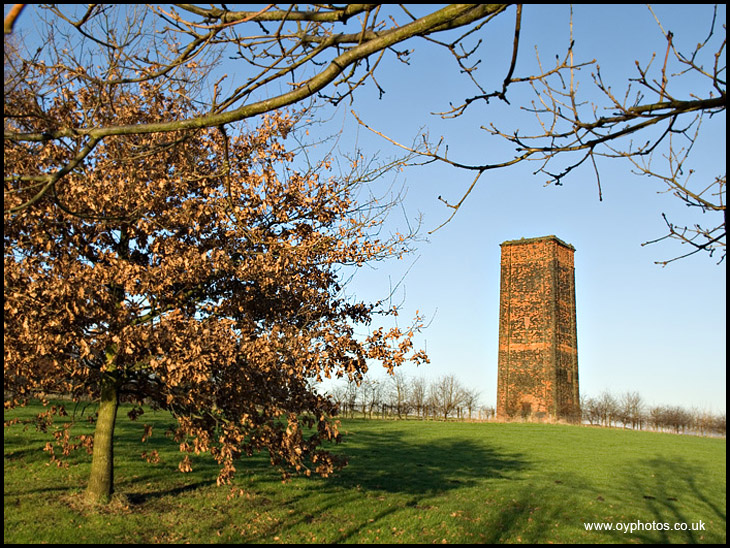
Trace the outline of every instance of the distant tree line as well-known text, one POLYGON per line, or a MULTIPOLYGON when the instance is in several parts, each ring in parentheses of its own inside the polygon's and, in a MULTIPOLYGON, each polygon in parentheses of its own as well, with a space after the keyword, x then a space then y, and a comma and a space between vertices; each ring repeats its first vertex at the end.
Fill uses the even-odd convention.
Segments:
POLYGON ((495 409, 479 405, 480 393, 477 389, 465 387, 454 374, 443 376, 433 381, 429 381, 422 377, 411 378, 398 371, 391 376, 381 379, 366 377, 361 383, 347 382, 330 389, 329 393, 338 405, 341 415, 346 417, 363 416, 370 418, 429 418, 446 420, 451 418, 467 420, 472 419, 484 420, 494 418, 495 409))
MULTIPOLYGON (((475 388, 466 386, 453 374, 443 376, 435 380, 428 380, 422 377, 409 377, 399 371, 392 376, 381 379, 366 377, 361 383, 347 382, 330 389, 329 393, 339 408, 340 415, 346 417, 364 416, 370 418, 399 418, 477 420, 496 420, 496 408, 480 404, 480 392, 475 388)), ((587 425, 705 435, 726 435, 726 413, 717 414, 697 408, 688 409, 674 405, 649 405, 638 392, 630 391, 618 396, 605 391, 596 397, 585 396, 581 398, 582 423, 587 425)))
POLYGON ((617 397, 607 391, 596 397, 582 397, 581 406, 583 422, 592 425, 596 425, 681 433, 692 433, 702 435, 726 435, 726 413, 718 414, 697 408, 687 409, 677 405, 648 405, 637 391, 628 391, 617 397))

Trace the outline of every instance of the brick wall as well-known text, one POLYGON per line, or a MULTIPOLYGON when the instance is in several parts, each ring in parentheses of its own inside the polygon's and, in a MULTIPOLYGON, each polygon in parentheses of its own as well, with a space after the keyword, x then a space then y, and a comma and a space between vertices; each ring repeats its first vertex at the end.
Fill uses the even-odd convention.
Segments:
POLYGON ((573 247, 554 236, 509 241, 502 243, 500 302, 497 413, 499 418, 558 418, 571 420, 579 416, 579 402, 573 247))

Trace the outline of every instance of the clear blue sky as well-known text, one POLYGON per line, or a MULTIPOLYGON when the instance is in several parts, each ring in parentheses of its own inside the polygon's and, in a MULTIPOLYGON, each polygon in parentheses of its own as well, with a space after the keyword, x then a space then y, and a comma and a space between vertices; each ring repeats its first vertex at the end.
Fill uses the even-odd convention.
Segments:
MULTIPOLYGON (((545 177, 533 175, 535 165, 521 165, 485 174, 454 220, 424 241, 407 259, 363 267, 347 290, 363 300, 382 298, 407 273, 393 300, 403 305, 399 321, 406 322, 419 310, 430 324, 416 342, 430 354, 431 365, 403 367, 405 375, 423 375, 430 379, 454 373, 463 383, 481 390, 482 403, 493 406, 496 402, 500 243, 507 240, 553 234, 575 246, 579 365, 581 394, 597 395, 606 389, 617 395, 629 390, 639 392, 649 404, 676 404, 724 413, 726 401, 726 261, 717 266, 717 259, 698 254, 663 268, 653 263, 687 252, 685 247, 673 241, 642 247, 642 243, 666 234, 662 212, 675 222, 692 224, 699 217, 665 191, 660 181, 633 176, 626 161, 601 162, 603 201, 599 201, 593 168, 579 169, 560 187, 544 187, 545 177)), ((443 135, 449 145, 449 157, 467 162, 499 161, 508 158, 512 147, 486 135, 478 126, 489 123, 514 129, 519 113, 498 102, 473 108, 460 120, 444 121, 428 113, 442 111, 476 93, 466 77, 460 76, 451 56, 421 40, 407 45, 414 50, 408 68, 387 55, 376 77, 386 92, 382 100, 373 86, 360 90, 352 107, 367 124, 406 144, 426 127, 434 140, 443 135)), ((635 59, 645 63, 655 51, 662 60, 667 43, 645 5, 578 5, 573 8, 576 61, 598 60, 603 77, 622 95, 628 78, 636 76, 635 59)), ((439 226, 450 215, 437 196, 456 202, 469 186, 472 175, 441 164, 406 170, 394 180, 408 191, 403 207, 409 220, 424 214, 423 234, 439 226)), ((524 11, 520 56, 514 76, 532 74, 536 47, 547 65, 568 46, 569 6, 527 5, 524 11)), ((482 61, 477 75, 489 90, 500 87, 510 61, 514 7, 480 30, 482 61)), ((672 31, 680 50, 688 52, 707 35, 712 14, 710 5, 676 4, 654 8, 665 29, 672 31)), ((693 150, 695 177, 725 175, 726 126, 725 113, 704 124, 702 137, 693 150)), ((357 126, 347 106, 336 111, 326 132, 344 127, 341 149, 356 141, 365 153, 399 154, 389 143, 357 126)), ((588 70, 581 75, 580 90, 588 100, 595 94, 588 70)), ((30 10, 22 15, 19 27, 26 32, 35 24, 30 10)), ((716 33, 724 37, 725 5, 720 7, 716 33)), ((394 215, 389 226, 406 230, 402 215, 394 215)), ((424 5, 411 7, 415 13, 432 7, 424 5)), ((222 67, 235 78, 235 67, 222 67)), ((514 104, 520 102, 517 94, 510 96, 514 104)), ((380 184, 391 185, 392 177, 380 184)))
MULTIPOLYGON (((545 177, 532 175, 535 165, 519 166, 487 173, 453 220, 422 243, 412 258, 364 269, 349 290, 360 297, 380 298, 408 272, 394 301, 403 303, 403 323, 418 310, 431 322, 420 338, 432 361, 428 366, 402 368, 407 375, 423 375, 430 379, 453 373, 465 384, 481 389, 483 404, 496 404, 500 243, 506 240, 554 234, 575 246, 580 393, 595 396, 608 389, 615 395, 637 390, 649 404, 673 404, 725 412, 726 396, 726 262, 700 254, 661 267, 654 263, 689 251, 674 240, 644 247, 640 244, 666 234, 662 213, 680 224, 702 220, 665 191, 660 181, 633 175, 626 161, 616 160, 601 163, 603 201, 599 201, 593 168, 580 169, 560 187, 544 187, 545 177)), ((451 159, 477 162, 503 160, 510 148, 479 130, 481 124, 508 125, 516 110, 499 106, 475 109, 462 120, 444 122, 431 114, 474 94, 466 78, 458 76, 453 58, 422 42, 414 45, 410 68, 391 61, 377 76, 386 93, 381 100, 373 87, 359 95, 353 107, 367 124, 404 143, 410 143, 422 127, 428 127, 432 138, 445 137, 451 159)), ((575 60, 598 59, 603 77, 617 89, 624 90, 628 77, 636 77, 634 60, 646 62, 654 51, 662 59, 667 44, 649 10, 643 5, 574 6, 575 60)), ((409 190, 404 206, 411 219, 422 212, 427 232, 439 226, 450 214, 437 196, 456 202, 469 185, 472 175, 443 165, 406 170, 398 179, 409 190)), ((521 51, 515 76, 523 76, 534 61, 536 44, 545 63, 564 53, 568 40, 568 6, 529 5, 524 10, 521 51)), ((664 26, 684 51, 706 37, 712 16, 711 6, 676 5, 654 8, 664 26)), ((504 77, 510 59, 513 10, 481 31, 491 58, 484 58, 479 70, 496 87, 504 77)), ((725 114, 704 126, 705 133, 695 149, 692 167, 709 177, 725 174, 725 114)), ((397 150, 354 125, 344 112, 340 116, 365 150, 380 150, 383 155, 396 154, 397 150)), ((595 95, 588 72, 581 77, 581 89, 589 99, 595 95)), ((724 37, 725 8, 721 7, 717 33, 724 37)))

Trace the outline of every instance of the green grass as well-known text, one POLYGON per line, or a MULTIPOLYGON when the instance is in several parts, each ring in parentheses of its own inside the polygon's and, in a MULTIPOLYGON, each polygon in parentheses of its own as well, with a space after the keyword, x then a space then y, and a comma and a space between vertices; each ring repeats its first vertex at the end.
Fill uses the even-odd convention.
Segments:
MULTIPOLYGON (((240 543, 533 543, 638 543, 691 542, 726 543, 726 440, 562 425, 360 420, 344 420, 345 442, 334 450, 348 455, 351 464, 331 478, 295 478, 285 484, 263 455, 239 462, 235 497, 229 498, 232 488, 215 486, 217 467, 207 455, 194 458, 194 471, 183 475, 176 470, 180 457, 175 443, 162 434, 173 423, 167 414, 148 412, 133 424, 121 412, 117 430, 115 489, 121 494, 107 510, 80 508, 76 495, 84 489, 91 459, 84 451, 71 455, 67 470, 48 464, 48 455, 42 451, 49 435, 15 426, 5 431, 4 517, 6 543, 44 542, 53 543, 240 543), (644 524, 644 531, 587 531, 584 523, 644 524), (657 524, 693 524, 704 523, 704 531, 657 531, 657 524), (159 449, 162 462, 150 465, 140 458, 141 451, 159 449), (153 439, 145 444, 140 443, 143 423, 155 425, 153 439)), ((29 410, 6 412, 5 419, 29 410)))

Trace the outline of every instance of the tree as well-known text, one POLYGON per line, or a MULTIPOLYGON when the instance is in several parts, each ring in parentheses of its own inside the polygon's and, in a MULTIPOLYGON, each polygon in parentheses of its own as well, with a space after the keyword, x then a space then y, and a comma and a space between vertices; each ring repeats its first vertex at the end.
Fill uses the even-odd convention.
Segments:
POLYGON ((461 384, 455 375, 451 374, 443 376, 430 385, 429 397, 435 413, 437 413, 446 420, 450 414, 457 410, 464 401, 464 390, 461 384))
POLYGON ((715 416, 713 427, 713 431, 720 435, 725 436, 726 434, 726 415, 725 413, 715 416))
POLYGON ((663 416, 664 422, 664 426, 672 429, 676 433, 685 432, 687 428, 691 425, 691 414, 684 409, 678 406, 665 406, 663 416))
POLYGON ((411 382, 402 372, 396 371, 390 378, 388 399, 391 406, 395 411, 398 418, 402 418, 408 415, 410 408, 410 393, 409 386, 411 382))
POLYGON ((416 416, 425 418, 427 414, 428 398, 428 388, 426 380, 421 376, 412 379, 410 389, 408 392, 410 407, 415 410, 416 416))
POLYGON ((477 409, 479 402, 480 395, 480 391, 475 387, 470 388, 462 388, 463 397, 462 402, 467 409, 468 414, 468 418, 471 419, 473 411, 477 409))
POLYGON ((639 393, 635 391, 628 391, 620 397, 618 404, 620 418, 625 427, 630 424, 633 429, 641 428, 644 418, 644 409, 645 405, 639 393))
POLYGON ((647 414, 647 418, 649 422, 654 430, 661 430, 664 426, 664 412, 665 408, 662 406, 653 406, 649 408, 647 414))
MULTIPOLYGON (((95 435, 76 442, 61 436, 63 452, 80 445, 94 449, 87 495, 92 501, 107 501, 113 490, 113 435, 119 402, 131 401, 170 411, 178 422, 174 436, 184 454, 179 470, 190 470, 189 453, 209 452, 220 466, 219 485, 230 482, 238 458, 264 449, 284 472, 329 474, 338 463, 321 444, 338 439, 334 402, 312 390, 310 381, 333 376, 360 379, 374 359, 391 371, 409 358, 421 362, 426 356, 413 350, 411 340, 418 325, 406 330, 379 328, 359 337, 354 326, 369 324, 376 313, 393 313, 376 303, 355 302, 345 296, 341 268, 398 256, 408 250, 408 235, 377 236, 387 205, 355 200, 361 182, 374 175, 371 167, 356 159, 347 173, 335 173, 328 156, 303 171, 295 170, 284 140, 296 130, 297 116, 277 113, 265 116, 256 129, 205 128, 166 133, 122 134, 95 139, 82 152, 75 137, 46 140, 5 140, 4 285, 4 388, 6 409, 32 398, 62 393, 99 402, 95 435)), ((111 123, 130 126, 164 124, 164 117, 196 117, 196 107, 181 84, 174 93, 168 86, 142 80, 133 95, 116 83, 83 85, 74 94, 63 88, 57 67, 34 67, 34 77, 60 86, 56 95, 41 97, 22 62, 5 83, 5 132, 17 134, 43 134, 50 119, 65 127, 111 123)), ((143 413, 137 406, 129 418, 143 413)))
POLYGON ((364 378, 360 384, 360 401, 362 408, 362 414, 369 418, 373 418, 373 411, 378 408, 382 401, 383 385, 379 379, 373 378, 364 378))
POLYGON ((353 378, 347 378, 345 384, 340 384, 334 387, 331 393, 332 398, 338 409, 338 414, 353 417, 356 409, 357 397, 357 383, 358 381, 353 378))
POLYGON ((594 411, 603 425, 609 427, 618 420, 619 408, 616 398, 608 391, 604 391, 595 401, 593 405, 594 411))
POLYGON ((600 424, 601 418, 600 407, 598 399, 581 395, 581 403, 580 407, 583 421, 588 421, 590 425, 600 424))

